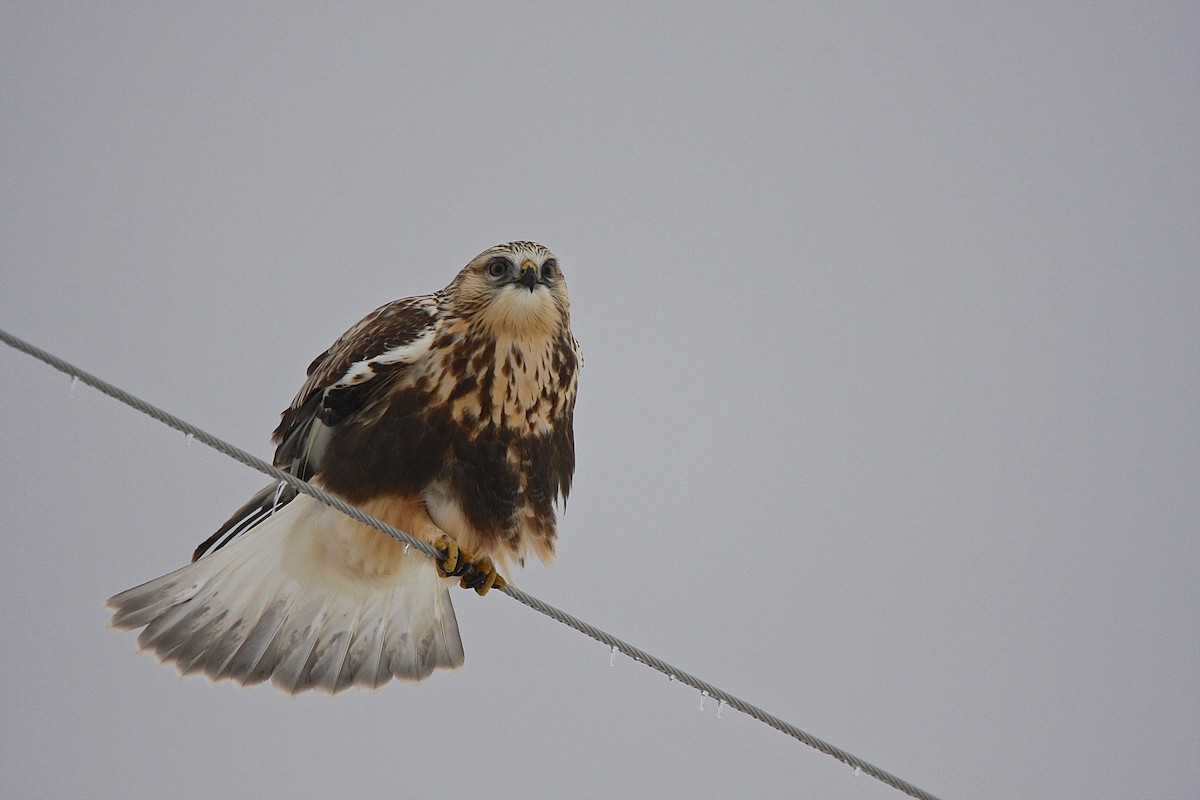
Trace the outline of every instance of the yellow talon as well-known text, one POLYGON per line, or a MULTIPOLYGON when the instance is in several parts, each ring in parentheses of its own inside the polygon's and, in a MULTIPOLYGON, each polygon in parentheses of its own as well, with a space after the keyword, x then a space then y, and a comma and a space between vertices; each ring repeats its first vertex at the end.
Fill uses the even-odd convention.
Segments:
POLYGON ((492 588, 504 588, 506 581, 496 570, 490 558, 483 558, 472 563, 467 571, 462 577, 460 584, 461 588, 473 589, 481 596, 485 595, 492 588))
POLYGON ((480 596, 485 595, 492 588, 503 589, 507 584, 505 580, 497 571, 491 559, 486 557, 477 559, 448 536, 443 536, 437 548, 443 557, 435 563, 440 577, 460 577, 460 587, 466 589, 474 589, 480 596))
POLYGON ((437 548, 441 554, 441 559, 436 562, 438 572, 441 577, 449 577, 462 575, 465 565, 467 554, 448 536, 443 536, 437 548))

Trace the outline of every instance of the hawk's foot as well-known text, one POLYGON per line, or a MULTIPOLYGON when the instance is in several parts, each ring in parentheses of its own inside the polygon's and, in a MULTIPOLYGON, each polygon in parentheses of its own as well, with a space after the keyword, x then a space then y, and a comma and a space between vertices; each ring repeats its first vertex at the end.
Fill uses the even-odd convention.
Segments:
POLYGON ((460 587, 467 589, 473 589, 481 596, 486 594, 492 588, 504 588, 507 582, 496 570, 490 558, 483 557, 477 559, 448 536, 443 536, 437 547, 442 557, 436 562, 439 575, 443 577, 460 577, 460 587))
POLYGON ((458 547, 457 543, 447 535, 443 535, 436 547, 441 557, 436 563, 438 572, 441 577, 456 577, 464 574, 470 555, 458 547))

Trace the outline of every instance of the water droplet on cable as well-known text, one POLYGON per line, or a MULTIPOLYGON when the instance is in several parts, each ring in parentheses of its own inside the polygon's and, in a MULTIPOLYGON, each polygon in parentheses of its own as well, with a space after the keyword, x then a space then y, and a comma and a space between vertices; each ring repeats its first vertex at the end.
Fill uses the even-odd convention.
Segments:
POLYGON ((72 376, 70 386, 70 395, 73 397, 75 394, 76 388, 79 382, 79 376, 72 376))
POLYGON ((675 682, 678 680, 676 675, 673 674, 669 674, 668 678, 670 683, 671 682, 675 682))
POLYGON ((851 774, 856 777, 861 776, 862 770, 860 766, 855 766, 851 774))
POLYGON ((610 654, 610 667, 615 666, 615 657, 619 650, 615 645, 611 647, 610 654))
POLYGON ((721 719, 722 714, 722 710, 725 704, 724 700, 720 700, 718 704, 716 716, 721 719))
POLYGON ((411 545, 410 543, 406 543, 404 544, 403 553, 406 556, 409 552, 411 545))
POLYGON ((708 691, 702 691, 701 694, 699 707, 702 712, 704 709, 705 701, 709 696, 708 691))
POLYGON ((190 447, 195 437, 193 433, 188 433, 185 438, 185 445, 190 447))

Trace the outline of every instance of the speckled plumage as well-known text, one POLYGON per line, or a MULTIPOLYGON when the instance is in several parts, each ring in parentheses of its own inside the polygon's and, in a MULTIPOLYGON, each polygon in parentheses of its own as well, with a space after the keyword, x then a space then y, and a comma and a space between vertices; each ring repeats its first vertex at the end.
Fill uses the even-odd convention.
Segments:
MULTIPOLYGON (((570 329, 567 287, 554 255, 536 242, 513 242, 491 248, 472 260, 445 289, 433 294, 394 301, 367 315, 310 364, 306 381, 274 433, 277 466, 316 483, 409 533, 435 543, 444 533, 469 551, 507 565, 533 554, 552 562, 556 535, 555 503, 569 494, 574 466, 572 420, 581 355, 570 329)), ((377 686, 392 676, 415 681, 463 661, 445 580, 437 578, 432 564, 374 530, 316 508, 309 499, 271 485, 254 497, 196 551, 193 565, 110 599, 117 628, 148 626, 138 642, 184 670, 249 683, 269 677, 289 693, 315 687, 335 691, 350 685, 377 686), (265 653, 276 667, 245 657, 255 616, 270 620, 287 610, 277 631, 289 631, 295 641, 285 645, 272 638, 265 653), (258 566, 247 570, 239 551, 258 566), (405 628, 390 628, 399 613, 405 628)))

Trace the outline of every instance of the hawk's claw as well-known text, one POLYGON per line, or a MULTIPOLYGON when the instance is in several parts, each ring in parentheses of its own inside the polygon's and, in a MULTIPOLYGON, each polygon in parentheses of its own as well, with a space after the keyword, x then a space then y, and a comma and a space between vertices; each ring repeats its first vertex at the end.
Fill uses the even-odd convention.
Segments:
POLYGON ((463 575, 460 582, 462 588, 474 589, 480 596, 484 595, 492 588, 503 589, 506 585, 506 581, 496 570, 490 559, 484 558, 471 564, 463 575))
POLYGON ((436 562, 438 572, 441 577, 456 577, 464 574, 469 563, 469 555, 458 546, 449 536, 443 536, 437 548, 441 554, 441 559, 436 562))
POLYGON ((460 587, 467 589, 473 589, 481 596, 486 594, 492 588, 500 589, 506 587, 506 581, 496 570, 490 558, 475 559, 469 552, 458 546, 448 535, 443 537, 437 548, 442 555, 441 559, 436 562, 438 573, 441 577, 460 577, 460 587))

